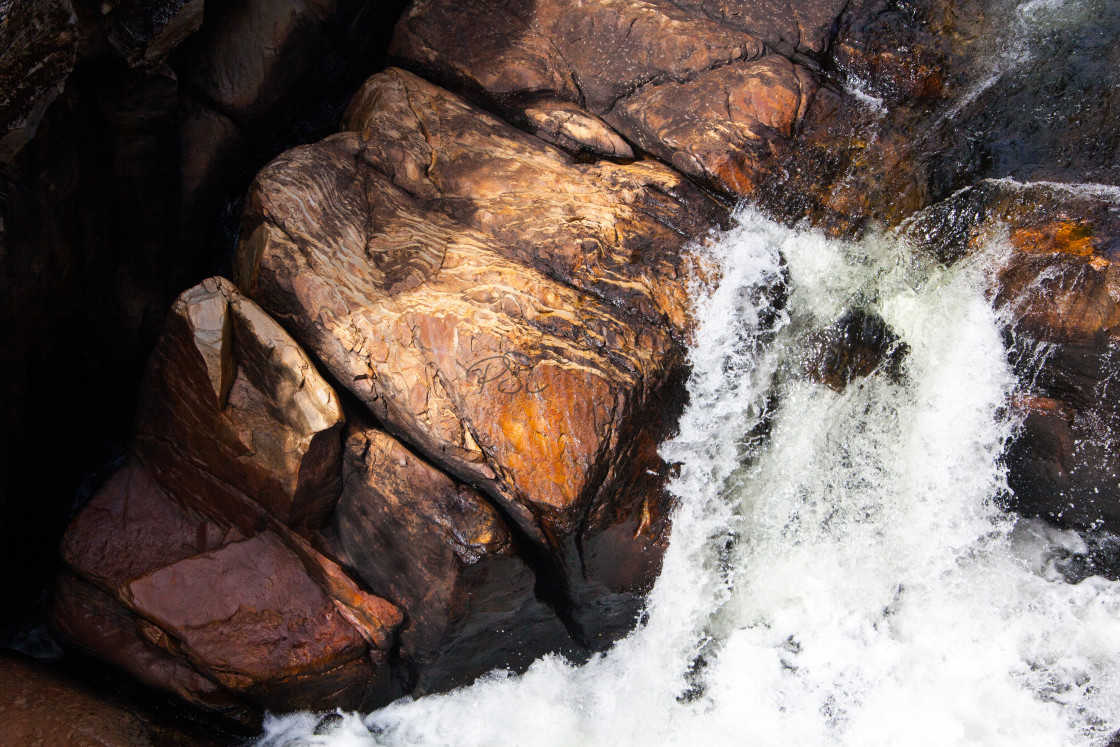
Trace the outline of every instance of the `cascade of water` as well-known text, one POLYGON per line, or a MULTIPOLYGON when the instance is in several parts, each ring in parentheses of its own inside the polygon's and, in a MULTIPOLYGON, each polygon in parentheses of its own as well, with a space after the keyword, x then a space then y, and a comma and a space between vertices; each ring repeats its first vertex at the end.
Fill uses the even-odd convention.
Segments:
POLYGON ((946 269, 916 257, 903 242, 880 236, 854 244, 780 226, 746 210, 736 227, 706 249, 723 270, 717 287, 698 290, 700 328, 692 353, 691 399, 677 436, 662 452, 682 466, 672 488, 681 501, 664 570, 648 602, 648 620, 627 639, 581 667, 548 657, 519 677, 497 673, 457 692, 397 703, 366 717, 347 716, 316 737, 314 716, 300 715, 270 719, 264 744, 402 744, 516 745, 656 744, 1021 745, 1092 744, 1120 722, 1120 696, 1113 674, 1120 668, 1120 585, 1094 577, 1075 585, 1062 582, 1044 563, 1052 544, 1077 549, 1070 537, 1010 518, 997 506, 1005 482, 998 457, 1014 426, 1001 413, 1015 382, 1000 339, 1000 322, 985 299, 987 256, 946 269), (909 348, 902 377, 873 374, 838 393, 799 374, 805 336, 854 306, 879 314, 909 348), (780 274, 785 256, 792 294, 776 335, 759 333, 758 291, 780 274), (763 417, 769 418, 769 439, 749 438, 763 417), (780 394, 776 412, 764 412, 774 386, 780 394))

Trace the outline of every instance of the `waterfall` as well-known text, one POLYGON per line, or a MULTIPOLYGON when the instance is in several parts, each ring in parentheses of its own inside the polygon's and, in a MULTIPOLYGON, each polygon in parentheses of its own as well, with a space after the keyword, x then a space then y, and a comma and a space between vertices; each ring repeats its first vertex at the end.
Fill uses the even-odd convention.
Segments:
POLYGON ((895 235, 876 235, 857 242, 829 239, 811 229, 788 229, 744 208, 734 228, 698 249, 720 267, 720 282, 696 291, 699 328, 691 353, 690 401, 676 437, 662 447, 664 456, 681 467, 671 486, 680 503, 663 572, 651 594, 642 625, 612 649, 579 666, 548 656, 519 677, 497 671, 454 693, 400 701, 369 715, 349 714, 323 722, 309 714, 270 717, 262 744, 399 745, 650 745, 1081 745, 1100 744, 1120 722, 1120 584, 1093 577, 1070 585, 1052 568, 1054 556, 1079 550, 1077 538, 1007 514, 999 506, 1007 486, 999 455, 1016 426, 1004 407, 1016 383, 1005 353, 1000 321, 985 296, 998 239, 980 254, 948 269, 919 254, 895 235), (804 376, 802 361, 809 337, 853 307, 879 315, 908 348, 900 376, 877 371, 837 392, 804 376), (790 296, 783 310, 759 308, 760 289, 787 275, 790 296))

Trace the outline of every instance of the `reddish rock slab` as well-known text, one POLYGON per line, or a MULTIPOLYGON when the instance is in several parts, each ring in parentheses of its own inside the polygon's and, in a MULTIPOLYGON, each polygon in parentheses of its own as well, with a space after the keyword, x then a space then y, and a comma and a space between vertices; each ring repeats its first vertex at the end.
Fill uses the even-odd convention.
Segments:
POLYGON ((124 583, 158 568, 197 554, 214 549, 230 541, 243 538, 235 528, 221 525, 178 504, 155 482, 138 462, 131 460, 117 471, 82 509, 68 527, 61 546, 62 558, 78 573, 114 595, 124 583))
POLYGON ((344 420, 336 395, 301 349, 276 322, 223 278, 211 278, 183 293, 175 303, 150 365, 138 415, 135 450, 151 475, 175 498, 204 512, 236 522, 246 531, 261 526, 260 517, 244 507, 254 501, 269 515, 286 524, 322 524, 335 502, 340 488, 340 429, 344 420))
POLYGON ((231 692, 268 708, 356 708, 381 694, 372 691, 377 672, 363 637, 348 623, 322 589, 309 578, 298 558, 274 535, 266 533, 166 566, 131 582, 123 594, 130 606, 173 638, 192 665, 231 692))
POLYGON ((203 19, 203 0, 158 0, 154 2, 139 0, 122 0, 112 13, 108 40, 131 67, 151 69, 166 60, 167 55, 187 37, 198 29, 203 19))
POLYGON ((159 644, 172 646, 164 634, 127 609, 121 602, 72 574, 64 573, 55 586, 51 616, 52 626, 65 640, 88 653, 120 668, 148 686, 174 694, 188 703, 238 719, 245 718, 243 706, 211 679, 204 676, 185 661, 177 651, 168 651, 159 644))
POLYGON ((462 686, 495 667, 522 669, 543 654, 573 645, 555 612, 536 599, 536 576, 518 553, 513 537, 497 511, 472 489, 457 483, 380 430, 358 425, 352 427, 346 444, 344 490, 332 524, 342 556, 368 586, 409 612, 407 622, 400 632, 400 651, 414 695, 462 686))

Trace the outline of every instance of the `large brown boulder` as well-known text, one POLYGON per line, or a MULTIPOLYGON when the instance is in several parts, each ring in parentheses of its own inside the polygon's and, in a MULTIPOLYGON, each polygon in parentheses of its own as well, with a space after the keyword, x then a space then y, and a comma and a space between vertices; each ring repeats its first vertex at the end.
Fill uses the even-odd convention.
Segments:
POLYGON ((561 152, 473 110, 481 123, 472 123, 466 103, 402 73, 390 72, 363 88, 347 120, 367 123, 361 133, 346 132, 281 156, 260 174, 251 192, 238 262, 242 289, 278 319, 394 434, 440 468, 494 500, 546 558, 565 597, 565 610, 586 642, 630 626, 639 600, 656 575, 667 529, 668 498, 648 473, 661 474, 664 465, 643 438, 660 438, 680 401, 675 391, 683 374, 682 348, 670 332, 686 326, 687 260, 664 249, 680 249, 685 238, 669 229, 674 219, 684 223, 692 200, 713 215, 711 203, 659 166, 582 169, 561 152), (644 256, 677 270, 668 278, 647 270, 644 256), (636 316, 596 298, 625 303, 638 299, 636 316), (612 187, 597 188, 588 171, 612 187), (403 108, 419 112, 392 117, 403 108))
POLYGON ((1023 383, 1012 404, 1023 424, 1007 455, 1013 506, 1023 513, 1043 516, 1064 525, 1082 528, 1101 526, 1120 531, 1120 458, 1114 446, 1120 439, 1120 404, 1114 374, 1120 342, 1120 271, 1115 264, 1120 238, 1120 221, 1114 209, 1114 192, 1048 184, 1027 185, 1002 181, 985 181, 928 210, 909 226, 911 233, 937 248, 942 261, 953 261, 986 247, 1003 247, 992 255, 995 264, 992 300, 1002 310, 1011 342, 1010 356, 1023 383))
POLYGON ((583 165, 447 91, 403 70, 390 69, 367 80, 355 96, 343 121, 343 129, 359 133, 362 158, 413 197, 498 240, 505 255, 653 322, 667 322, 680 334, 689 326, 688 278, 694 269, 685 246, 725 219, 725 210, 676 172, 650 160, 620 165, 605 160, 583 165))
POLYGON ((473 489, 451 479, 380 429, 352 425, 346 444, 344 490, 334 517, 334 532, 343 557, 367 585, 409 612, 400 634, 401 653, 413 693, 436 691, 462 685, 493 668, 523 668, 543 654, 564 646, 568 636, 555 612, 536 598, 536 576, 519 553, 518 543, 497 510, 473 489))
POLYGON ((412 5, 398 25, 391 51, 411 66, 440 81, 484 99, 544 137, 569 147, 574 142, 594 152, 620 156, 627 151, 616 142, 618 134, 697 179, 735 195, 751 195, 782 161, 820 83, 808 55, 822 54, 845 2, 744 3, 737 0, 589 0, 574 13, 565 3, 527 0, 510 4, 493 0, 421 0, 412 5), (547 125, 549 110, 559 108, 564 119, 579 124, 566 130, 547 125), (572 114, 573 103, 583 110, 583 115, 572 114))

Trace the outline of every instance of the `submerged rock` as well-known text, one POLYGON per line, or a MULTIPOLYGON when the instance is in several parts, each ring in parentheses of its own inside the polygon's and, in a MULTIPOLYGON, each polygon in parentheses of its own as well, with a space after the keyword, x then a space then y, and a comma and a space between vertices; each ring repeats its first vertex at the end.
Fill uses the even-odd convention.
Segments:
POLYGON ((901 378, 908 348, 878 315, 859 309, 847 311, 829 328, 812 336, 809 342, 809 351, 805 360, 808 377, 839 392, 844 390, 853 381, 880 371, 892 381, 897 381, 901 378))

